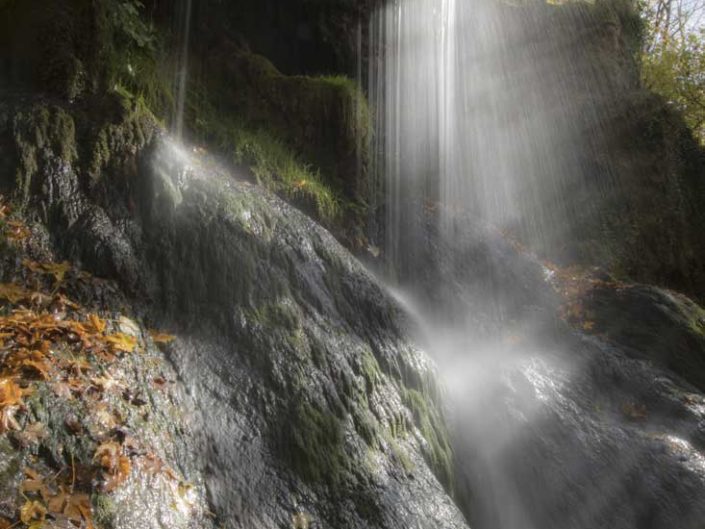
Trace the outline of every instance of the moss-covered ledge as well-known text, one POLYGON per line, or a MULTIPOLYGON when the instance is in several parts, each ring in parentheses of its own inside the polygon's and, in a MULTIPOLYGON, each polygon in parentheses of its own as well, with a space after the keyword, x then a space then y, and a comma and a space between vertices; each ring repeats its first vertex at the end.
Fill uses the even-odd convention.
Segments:
POLYGON ((249 51, 247 47, 227 41, 203 52, 204 83, 192 82, 190 86, 187 122, 198 140, 219 150, 237 164, 249 167, 257 181, 303 209, 324 223, 351 247, 364 246, 363 229, 368 192, 368 150, 371 133, 370 113, 365 96, 355 82, 343 76, 285 76, 268 59, 249 51))

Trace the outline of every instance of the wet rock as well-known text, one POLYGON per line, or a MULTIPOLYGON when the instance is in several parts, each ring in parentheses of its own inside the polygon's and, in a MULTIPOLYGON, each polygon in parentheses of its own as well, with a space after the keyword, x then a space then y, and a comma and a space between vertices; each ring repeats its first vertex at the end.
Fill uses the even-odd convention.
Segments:
POLYGON ((644 285, 609 285, 591 290, 584 298, 585 309, 595 319, 595 332, 604 334, 608 340, 619 345, 626 353, 635 358, 648 360, 655 365, 674 372, 695 386, 701 391, 705 391, 705 311, 688 298, 675 292, 644 285))
MULTIPOLYGON (((207 155, 196 155, 164 138, 143 151, 141 135, 115 146, 103 166, 81 155, 66 166, 67 184, 27 194, 26 215, 35 221, 36 251, 72 259, 88 271, 115 280, 134 310, 123 332, 143 334, 141 318, 148 318, 156 327, 173 329, 179 339, 164 347, 175 374, 174 400, 166 403, 141 383, 131 385, 128 404, 139 398, 140 417, 149 408, 148 424, 158 421, 151 439, 166 461, 172 461, 194 486, 196 513, 166 508, 163 503, 169 491, 146 479, 128 483, 123 491, 105 499, 101 522, 109 528, 209 526, 210 522, 201 518, 204 486, 216 526, 261 528, 290 527, 295 513, 306 513, 312 526, 349 528, 466 527, 466 521, 451 499, 452 474, 451 457, 433 365, 407 338, 408 320, 378 282, 320 226, 266 191, 235 179, 207 155)), ((146 365, 133 367, 136 380, 147 380, 150 371, 146 365)), ((107 306, 118 301, 106 295, 107 306)))

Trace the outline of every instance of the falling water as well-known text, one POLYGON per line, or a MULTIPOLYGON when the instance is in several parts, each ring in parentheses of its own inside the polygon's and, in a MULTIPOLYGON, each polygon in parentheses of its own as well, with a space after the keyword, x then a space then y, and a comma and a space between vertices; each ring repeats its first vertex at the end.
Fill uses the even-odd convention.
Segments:
POLYGON ((193 0, 182 0, 178 3, 177 14, 177 37, 176 41, 179 49, 177 57, 175 80, 175 105, 172 129, 172 134, 179 140, 183 140, 184 122, 184 115, 187 92, 189 47, 191 28, 193 0))
POLYGON ((581 5, 549 6, 529 2, 525 5, 511 5, 500 0, 392 0, 377 12, 371 23, 370 95, 377 110, 377 167, 386 182, 386 248, 393 271, 413 269, 414 247, 430 212, 436 217, 446 238, 456 236, 458 213, 468 213, 545 251, 561 247, 578 218, 589 217, 596 205, 579 201, 589 187, 598 185, 608 190, 611 184, 609 163, 597 167, 593 160, 604 158, 600 132, 619 81, 593 69, 580 36, 591 26, 590 12, 581 5))
MULTIPOLYGON (((543 332, 532 328, 535 309, 550 311, 541 299, 550 299, 540 262, 520 262, 508 247, 515 238, 533 250, 549 256, 560 254, 571 242, 569 236, 587 222, 602 223, 600 197, 608 197, 615 184, 606 131, 614 117, 615 94, 625 88, 619 74, 595 66, 586 32, 596 25, 596 8, 582 3, 505 2, 501 0, 389 0, 370 20, 369 91, 376 118, 374 170, 385 188, 384 237, 383 246, 391 278, 406 291, 409 306, 419 319, 423 339, 448 375, 447 383, 455 396, 456 430, 471 440, 456 440, 456 449, 471 456, 476 475, 470 477, 477 526, 495 529, 532 529, 540 527, 597 527, 604 512, 600 481, 580 485, 593 496, 589 509, 577 493, 569 501, 572 512, 561 511, 560 489, 579 477, 569 471, 533 477, 534 463, 520 458, 523 450, 539 452, 540 441, 519 440, 521 436, 533 436, 532 415, 566 406, 563 393, 580 371, 577 360, 566 362, 550 339, 531 337, 543 332), (544 483, 548 491, 533 490, 530 483, 544 483), (523 475, 511 461, 533 470, 523 475)), ((560 432, 556 426, 557 446, 572 435, 560 432)), ((622 487, 620 479, 610 479, 609 487, 622 487)), ((564 464, 579 466, 579 457, 564 464)), ((564 418, 559 410, 556 425, 564 418)))

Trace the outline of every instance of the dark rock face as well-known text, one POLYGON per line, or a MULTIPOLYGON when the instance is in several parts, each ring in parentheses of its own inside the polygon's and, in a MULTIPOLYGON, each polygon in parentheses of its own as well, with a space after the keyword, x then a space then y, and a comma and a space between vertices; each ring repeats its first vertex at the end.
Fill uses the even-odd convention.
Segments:
POLYGON ((460 224, 468 227, 448 247, 431 234, 424 270, 406 287, 414 292, 419 319, 427 349, 438 357, 448 394, 452 443, 455 453, 456 496, 473 527, 483 529, 585 529, 597 527, 639 528, 699 528, 705 509, 700 499, 705 493, 705 437, 704 424, 702 309, 682 295, 654 287, 613 282, 605 273, 597 273, 589 288, 573 291, 561 283, 573 273, 553 271, 494 231, 462 220, 460 224), (567 304, 580 307, 581 321, 571 327, 563 318, 567 304), (575 298, 564 299, 566 290, 575 298))
MULTIPOLYGON (((203 482, 211 508, 224 526, 277 527, 466 527, 465 521, 443 486, 451 487, 451 454, 440 408, 440 394, 429 360, 405 338, 405 317, 380 286, 324 229, 275 197, 250 184, 237 181, 208 157, 198 156, 153 135, 155 130, 136 109, 105 129, 107 149, 75 149, 63 154, 54 142, 63 135, 41 125, 59 119, 74 123, 77 137, 86 133, 84 120, 65 109, 21 104, 6 109, 7 155, 16 158, 27 146, 16 130, 41 130, 47 134, 36 150, 17 174, 4 176, 37 231, 46 231, 45 245, 92 272, 116 280, 140 313, 159 327, 181 329, 167 356, 178 376, 185 420, 195 437, 183 437, 181 455, 196 483, 203 482)), ((146 513, 140 527, 162 527, 160 517, 148 509, 155 497, 129 488, 115 518, 114 527, 135 527, 130 511, 146 513)))
POLYGON ((605 526, 623 528, 700 528, 703 513, 702 496, 705 489, 703 459, 703 395, 683 380, 642 360, 631 359, 618 348, 598 341, 578 339, 558 350, 534 352, 530 345, 516 357, 504 358, 484 374, 473 373, 485 383, 480 399, 472 392, 463 396, 474 403, 455 419, 466 427, 457 429, 455 450, 476 462, 474 468, 460 470, 462 482, 474 492, 470 507, 473 528, 591 528, 605 526))
POLYGON ((605 286, 593 289, 585 296, 584 307, 595 319, 595 332, 606 335, 607 340, 620 344, 627 354, 637 359, 643 359, 657 366, 674 372, 701 391, 705 391, 705 311, 686 297, 674 292, 643 285, 621 285, 614 287, 605 286))
POLYGON ((566 154, 572 160, 559 176, 562 191, 539 206, 549 210, 564 208, 567 214, 562 225, 544 227, 546 240, 524 233, 526 243, 539 253, 559 262, 603 267, 624 278, 678 290, 702 301, 705 290, 705 245, 702 235, 705 219, 700 206, 705 196, 705 154, 679 116, 665 101, 642 86, 637 65, 640 44, 641 23, 634 3, 629 1, 569 5, 544 18, 550 38, 535 37, 542 50, 557 42, 567 54, 555 73, 569 87, 570 103, 562 112, 567 125, 579 128, 578 142, 566 154))

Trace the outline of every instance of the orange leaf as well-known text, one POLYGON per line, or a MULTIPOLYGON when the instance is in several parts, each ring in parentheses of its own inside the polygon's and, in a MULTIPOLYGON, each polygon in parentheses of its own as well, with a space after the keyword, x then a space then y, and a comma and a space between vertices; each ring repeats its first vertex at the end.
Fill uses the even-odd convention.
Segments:
POLYGON ((21 403, 22 390, 12 379, 6 378, 4 379, 0 379, 0 409, 16 405, 21 403))
POLYGON ((123 352, 130 353, 134 351, 137 345, 137 340, 135 337, 127 335, 123 333, 115 333, 117 334, 106 336, 105 341, 109 343, 115 351, 119 351, 123 352))
POLYGON ((176 336, 164 333, 160 333, 159 331, 151 330, 149 332, 153 341, 158 344, 166 344, 170 343, 176 339, 176 336))
POLYGON ((100 334, 104 333, 107 325, 105 321, 93 313, 89 315, 89 320, 92 326, 96 333, 100 334))

